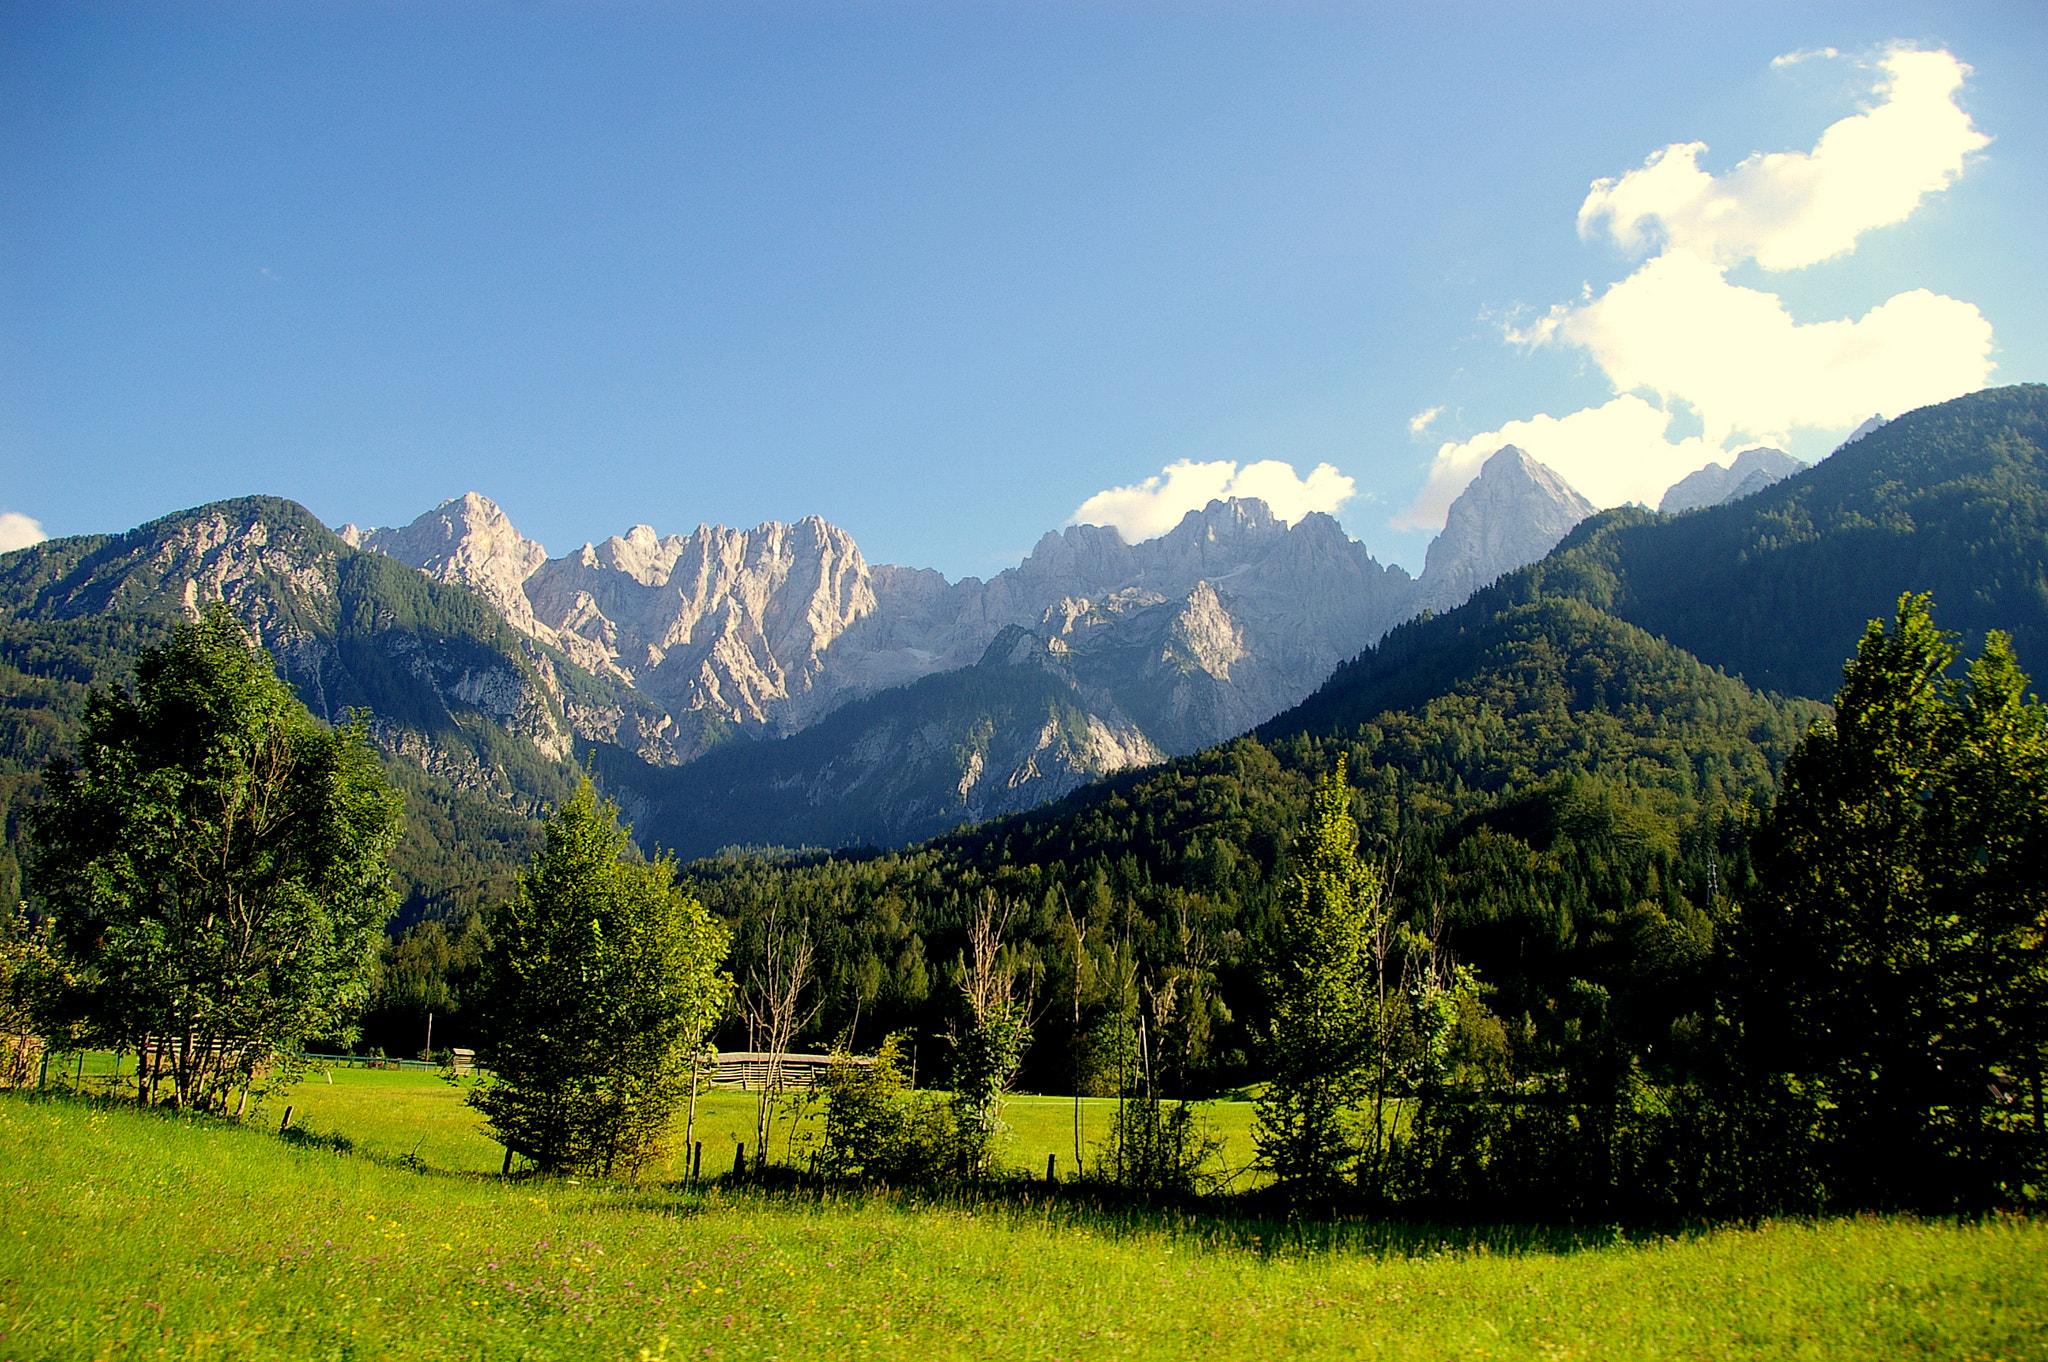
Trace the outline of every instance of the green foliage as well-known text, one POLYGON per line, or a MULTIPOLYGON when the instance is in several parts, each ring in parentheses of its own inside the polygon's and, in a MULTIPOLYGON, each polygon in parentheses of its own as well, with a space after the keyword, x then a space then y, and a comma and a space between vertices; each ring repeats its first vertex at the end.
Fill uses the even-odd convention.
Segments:
MULTIPOLYGON (((1428 934, 1436 914, 1448 948, 1497 990, 1488 1000, 1516 1066, 1535 1070, 1561 1062, 1577 1019, 1574 978, 1609 990, 1614 1037, 1660 1070, 1683 1072, 1711 1008, 1712 949, 1747 869, 1743 807, 1772 788, 1775 769, 1822 706, 1758 695, 1640 631, 1575 602, 1548 602, 1478 625, 1408 709, 1380 709, 1333 733, 1272 732, 1102 782, 1052 805, 898 853, 723 857, 687 867, 706 903, 728 922, 761 922, 778 912, 807 918, 817 939, 822 1007, 812 1035, 912 1031, 927 1062, 965 1018, 955 992, 933 987, 934 965, 964 952, 975 905, 987 890, 1018 905, 1011 950, 1042 977, 1036 1036, 1017 1082, 1040 1092, 1118 1093, 1117 1016, 1142 989, 1176 988, 1172 1019, 1152 1036, 1162 1092, 1197 1096, 1265 1076, 1252 1058, 1271 1020, 1260 967, 1295 875, 1295 837, 1309 817, 1315 785, 1344 758, 1365 846, 1401 870, 1392 882, 1391 920, 1428 934)), ((1381 696, 1394 701, 1402 665, 1388 661, 1381 696)), ((1388 988, 1401 994, 1398 958, 1388 988)))
POLYGON ((977 1149, 972 1161, 977 1168, 986 1164, 988 1146, 1002 1130, 1001 1105, 1019 1071, 1032 1035, 1024 1005, 1014 998, 1000 998, 971 1021, 957 1038, 953 1080, 958 1123, 977 1149))
POLYGON ((56 1005, 92 1039, 136 1052, 153 1043, 160 1058, 139 1089, 148 1098, 162 1067, 179 1106, 219 1107, 233 1087, 292 1078, 299 1047, 308 1037, 343 1034, 364 999, 372 951, 392 907, 387 856, 399 833, 400 809, 359 727, 332 731, 311 717, 223 608, 214 608, 199 625, 179 625, 165 646, 144 651, 137 668, 138 692, 96 691, 86 703, 78 766, 59 758, 46 772, 47 802, 32 810, 32 886, 56 919, 56 941, 73 978, 56 1005))
POLYGON ((956 1121, 970 1171, 987 1171, 995 1139, 1002 1130, 1002 1102, 1015 1081, 1032 1036, 1028 1006, 1014 994, 1019 971, 1014 956, 1004 954, 1004 938, 1012 912, 1007 904, 999 912, 994 894, 983 894, 969 931, 968 949, 961 966, 961 980, 967 1014, 961 1027, 951 1035, 954 1047, 953 1095, 956 1121))
MULTIPOLYGON (((505 898, 539 841, 536 811, 567 797, 575 782, 573 763, 549 753, 561 713, 553 695, 596 706, 603 686, 559 655, 515 633, 477 594, 430 578, 384 555, 356 552, 291 501, 253 496, 179 512, 125 534, 52 540, 0 558, 0 798, 5 798, 10 834, 0 845, 0 898, 17 898, 20 812, 38 798, 40 769, 55 757, 74 757, 89 691, 125 680, 143 649, 160 645, 184 613, 190 584, 220 581, 239 620, 275 646, 280 673, 318 718, 340 725, 366 710, 369 736, 383 752, 386 775, 406 796, 405 834, 395 854, 403 926, 427 917, 455 918, 505 898), (494 697, 517 693, 509 714, 473 700, 479 689, 494 697)), ((629 690, 607 703, 635 703, 629 690)))
POLYGON ((630 841, 612 803, 599 800, 588 779, 547 822, 546 840, 514 899, 499 915, 484 959, 485 1037, 478 1056, 491 1078, 469 1095, 496 1138, 546 1171, 569 1169, 633 1173, 658 1154, 674 1113, 689 1094, 691 1052, 730 991, 730 979, 719 970, 729 948, 729 932, 674 883, 673 862, 636 863, 621 859, 630 841))
POLYGON ((1266 988, 1272 1000, 1269 1087, 1259 1103, 1255 1137, 1261 1160, 1287 1191, 1297 1194, 1326 1193, 1359 1151, 1353 1113, 1363 1095, 1370 1034, 1368 1007, 1373 985, 1373 939, 1385 920, 1383 885, 1378 871, 1360 858, 1342 757, 1334 771, 1317 786, 1312 816, 1299 842, 1293 879, 1270 949, 1266 988))
POLYGON ((1829 1200, 1846 1206, 1978 1206, 2022 1197, 2048 1173, 2041 1102, 2048 973, 2048 710, 2025 694, 2026 681, 2003 634, 1992 633, 1963 680, 1947 676, 1958 655, 1954 639, 1935 626, 1927 596, 1905 596, 1890 630, 1873 621, 1844 677, 1834 721, 1811 732, 1787 766, 1783 791, 1757 838, 1761 891, 1745 917, 1743 958, 1753 1084, 1796 1095, 1806 1105, 1829 1200))
POLYGON ((60 966, 52 951, 48 924, 32 924, 18 905, 0 903, 0 1089, 24 1086, 34 1078, 50 1038, 45 1033, 55 995, 64 983, 60 966))
POLYGON ((888 1036, 871 1059, 861 1060, 839 1051, 821 1083, 825 1106, 821 1169, 829 1177, 893 1183, 929 1183, 958 1173, 962 1155, 959 1127, 949 1103, 909 1091, 904 1069, 906 1041, 902 1034, 888 1036))
POLYGON ((359 1052, 379 1051, 395 1055, 416 1055, 425 1044, 429 1016, 436 1048, 475 1047, 479 1036, 475 1019, 480 1004, 483 959, 490 937, 484 912, 473 910, 455 923, 432 919, 415 924, 381 943, 375 979, 362 1017, 359 1052))
POLYGON ((1186 1099, 1165 1100, 1153 1090, 1131 1095, 1118 1103, 1109 1139, 1098 1156, 1097 1175, 1119 1187, 1151 1197, 1184 1198, 1212 1188, 1219 1180, 1208 1168, 1221 1145, 1200 1118, 1196 1106, 1186 1099))

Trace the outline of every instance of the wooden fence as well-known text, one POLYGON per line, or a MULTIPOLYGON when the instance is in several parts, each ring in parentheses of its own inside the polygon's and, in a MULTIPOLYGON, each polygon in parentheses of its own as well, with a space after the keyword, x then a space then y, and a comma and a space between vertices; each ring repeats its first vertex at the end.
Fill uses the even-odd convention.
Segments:
MULTIPOLYGON (((769 1083, 774 1056, 766 1052, 719 1052, 713 1078, 714 1086, 757 1091, 769 1083)), ((821 1080, 834 1061, 832 1055, 791 1053, 781 1056, 781 1085, 785 1088, 807 1088, 821 1080)), ((865 1065, 874 1061, 863 1057, 853 1057, 850 1062, 865 1065)))

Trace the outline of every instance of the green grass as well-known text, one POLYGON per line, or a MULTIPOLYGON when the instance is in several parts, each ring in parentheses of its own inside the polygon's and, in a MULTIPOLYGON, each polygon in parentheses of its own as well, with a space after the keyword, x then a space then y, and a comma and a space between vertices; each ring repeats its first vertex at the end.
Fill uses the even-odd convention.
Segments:
MULTIPOLYGON (((296 1126, 347 1134, 364 1151, 391 1160, 406 1155, 448 1171, 498 1173, 504 1150, 481 1132, 479 1115, 461 1103, 464 1091, 428 1071, 337 1068, 303 1082, 286 1097, 273 1099, 250 1123, 276 1125, 288 1103, 296 1126)), ((998 1163, 1043 1176, 1048 1154, 1057 1154, 1059 1177, 1074 1174, 1074 1102, 1071 1098, 1018 1096, 1005 1105, 1005 1122, 1012 1128, 997 1142, 998 1163)), ((754 1143, 756 1095, 734 1091, 709 1091, 700 1098, 695 1138, 703 1144, 706 1175, 732 1169, 736 1143, 754 1143)), ((1254 1179, 1245 1169, 1252 1159, 1250 1102, 1202 1103, 1202 1119, 1220 1143, 1209 1169, 1246 1187, 1254 1179)), ((791 1103, 779 1110, 770 1146, 773 1161, 803 1166, 822 1126, 821 1106, 791 1103)), ((1093 1163, 1098 1142, 1108 1139, 1116 1104, 1113 1099, 1082 1099, 1081 1140, 1084 1158, 1093 1163)), ((112 1061, 107 1056, 88 1056, 84 1072, 87 1091, 105 1091, 112 1061)), ((658 1177, 680 1177, 683 1171, 679 1155, 654 1170, 658 1177)), ((685 1126, 679 1119, 671 1136, 679 1152, 685 1126)), ((65 1066, 61 1077, 68 1083, 74 1070, 65 1066)))
MULTIPOLYGON (((1725 1231, 1637 1243, 1502 1231, 1449 1234, 1363 1225, 1333 1227, 1336 1251, 1317 1251, 1288 1226, 1200 1217, 1094 1213, 1075 1205, 851 1195, 827 1197, 531 1181, 423 1170, 287 1144, 268 1132, 60 1097, 0 1096, 0 1359, 207 1358, 434 1359, 1271 1357, 1653 1358, 1914 1356, 1982 1359, 2048 1357, 2048 1229, 2027 1218, 1972 1224, 1872 1218, 1725 1231)), ((350 1102, 396 1114, 389 1090, 335 1080, 337 1121, 350 1102)), ((311 1112, 327 1083, 300 1088, 311 1112)))

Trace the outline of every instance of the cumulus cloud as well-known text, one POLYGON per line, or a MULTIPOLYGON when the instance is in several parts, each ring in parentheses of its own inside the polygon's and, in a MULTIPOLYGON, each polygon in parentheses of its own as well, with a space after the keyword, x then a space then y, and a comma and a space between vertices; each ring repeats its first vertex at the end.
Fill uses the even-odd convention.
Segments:
MULTIPOLYGON (((1969 69, 1948 52, 1893 48, 1879 59, 1873 106, 1830 125, 1810 152, 1757 154, 1718 177, 1700 168, 1701 142, 1668 145, 1634 172, 1594 183, 1578 215, 1582 236, 1605 234, 1630 253, 1653 253, 1635 272, 1597 295, 1554 307, 1531 327, 1506 329, 1509 341, 1529 346, 1568 345, 1593 357, 1620 398, 1559 419, 1542 416, 1440 448, 1423 494, 1396 524, 1439 526, 1449 502, 1500 444, 1517 443, 1562 474, 1598 505, 1657 500, 1668 483, 1723 456, 1733 441, 1787 444, 1796 429, 1847 430, 1879 410, 1895 412, 1981 389, 1992 375, 1993 329, 1976 306, 1920 288, 1900 293, 1856 317, 1800 324, 1776 294, 1731 283, 1726 272, 1747 260, 1774 272, 1809 266, 1851 252, 1864 232, 1901 221, 1963 173, 1969 156, 1989 142, 1954 100, 1969 69), (1698 415, 1703 436, 1671 442, 1665 433, 1680 408, 1698 415)), ((1774 66, 1835 53, 1825 51, 1780 58, 1774 66)))
POLYGON ((1408 425, 1412 434, 1421 434, 1430 426, 1442 412, 1443 408, 1439 406, 1432 406, 1410 418, 1408 425))
POLYGON ((1203 509, 1210 501, 1232 497, 1262 499, 1278 519, 1290 524, 1315 511, 1333 514, 1357 493, 1354 480, 1327 463, 1318 464, 1304 480, 1289 464, 1278 460, 1257 461, 1240 467, 1235 461, 1196 462, 1183 459, 1137 485, 1109 488, 1088 498, 1073 514, 1069 523, 1114 526, 1127 543, 1136 543, 1169 532, 1189 511, 1203 509))
POLYGON ((1722 176, 1711 175, 1697 164, 1705 143, 1672 144, 1652 154, 1641 168, 1595 183, 1579 211, 1579 231, 1587 237, 1604 228, 1623 249, 1642 252, 1658 237, 1666 249, 1686 251, 1724 267, 1750 259, 1771 272, 1803 267, 1852 251, 1862 232, 1903 221, 1931 194, 1946 189, 1963 173, 1968 156, 1989 143, 1954 99, 1970 68, 1945 51, 1899 49, 1884 54, 1875 93, 1883 102, 1829 126, 1811 152, 1754 154, 1722 176))
POLYGON ((1654 504, 1670 484, 1721 456, 1720 446, 1696 436, 1673 441, 1667 437, 1673 415, 1632 394, 1558 418, 1543 413, 1527 420, 1516 420, 1463 442, 1441 444, 1431 465, 1428 480, 1420 497, 1393 522, 1396 529, 1442 529, 1450 503, 1477 474, 1485 460, 1506 445, 1515 445, 1554 470, 1596 505, 1613 506, 1636 500, 1654 504))
POLYGON ((24 514, 11 511, 0 512, 0 552, 8 552, 41 542, 48 537, 40 523, 24 514))
POLYGON ((1881 409, 1897 412, 1984 387, 1992 370, 1993 328, 1976 306, 1920 288, 1900 293, 1857 318, 1798 324, 1776 294, 1731 284, 1720 270, 1689 251, 1675 250, 1658 257, 1592 302, 1555 313, 1542 324, 1544 340, 1558 340, 1590 352, 1617 392, 1646 392, 1690 407, 1702 418, 1707 439, 1717 445, 1734 437, 1783 443, 1795 427, 1849 428, 1881 409))

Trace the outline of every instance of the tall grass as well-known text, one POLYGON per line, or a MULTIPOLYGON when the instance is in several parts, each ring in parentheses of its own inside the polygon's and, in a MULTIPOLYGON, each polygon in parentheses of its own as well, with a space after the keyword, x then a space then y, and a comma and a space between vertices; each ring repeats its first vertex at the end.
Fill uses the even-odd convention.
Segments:
POLYGON ((1777 1225, 1642 1242, 1506 1231, 1452 1236, 1354 1226, 1323 1232, 1210 1217, 1093 1211, 1067 1202, 759 1192, 498 1179, 278 1139, 270 1133, 70 1097, 0 1097, 0 1360, 115 1358, 507 1359, 802 1358, 1351 1357, 1649 1358, 1909 1356, 2016 1359, 2048 1356, 2048 1230, 2024 1218, 1967 1224, 1886 1218, 1777 1225))

